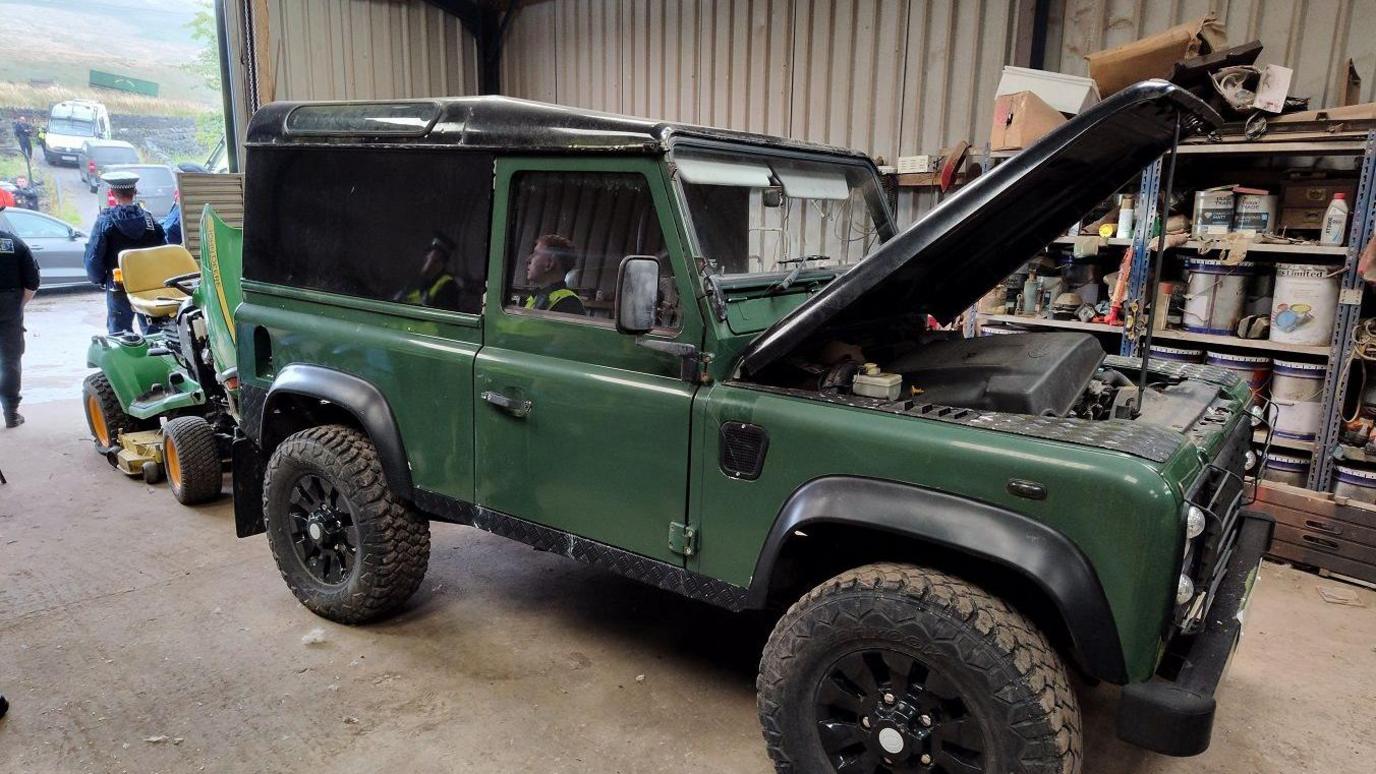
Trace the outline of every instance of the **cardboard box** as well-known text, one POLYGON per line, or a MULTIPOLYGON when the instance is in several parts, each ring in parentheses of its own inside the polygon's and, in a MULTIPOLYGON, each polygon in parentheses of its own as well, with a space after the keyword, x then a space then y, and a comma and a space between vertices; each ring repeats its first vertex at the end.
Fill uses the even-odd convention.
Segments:
POLYGON ((1031 91, 1014 93, 996 97, 990 141, 990 150, 1018 150, 1026 147, 1065 122, 1066 118, 1031 91))
POLYGON ((1327 206, 1312 208, 1287 206, 1282 208, 1279 225, 1281 229, 1312 230, 1321 230, 1327 206))
POLYGON ((1097 84, 1101 97, 1107 97, 1138 81, 1169 76, 1176 62, 1210 52, 1225 46, 1225 31, 1212 12, 1203 17, 1122 46, 1086 55, 1089 73, 1097 84))
POLYGON ((1343 193, 1349 204, 1355 200, 1355 181, 1348 179, 1317 179, 1285 183, 1283 188, 1282 205, 1287 208, 1309 208, 1326 209, 1336 193, 1343 193))
POLYGON ((1031 91, 1056 110, 1065 114, 1076 115, 1100 101, 1100 94, 1094 79, 1043 70, 1011 66, 1004 66, 995 96, 1031 91))

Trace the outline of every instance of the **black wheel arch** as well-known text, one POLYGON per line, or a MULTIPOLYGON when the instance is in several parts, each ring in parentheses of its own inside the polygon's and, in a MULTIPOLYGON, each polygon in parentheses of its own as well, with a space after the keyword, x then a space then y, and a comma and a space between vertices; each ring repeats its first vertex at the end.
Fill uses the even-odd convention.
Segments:
POLYGON ((257 416, 246 417, 246 431, 257 443, 265 457, 287 436, 298 430, 339 419, 341 413, 366 434, 377 449, 388 485, 396 495, 407 500, 413 499, 413 485, 403 439, 394 414, 385 396, 375 385, 355 375, 322 366, 307 364, 290 364, 280 370, 263 397, 257 416), (310 416, 299 416, 308 407, 310 416))
POLYGON ((1065 655, 1090 677, 1120 684, 1127 682, 1127 670, 1115 620, 1103 588, 1088 558, 1067 537, 1049 526, 1004 508, 942 492, 890 481, 847 476, 816 478, 798 488, 781 508, 758 559, 751 582, 747 607, 768 607, 781 582, 780 560, 803 539, 794 534, 799 531, 841 535, 851 532, 894 537, 887 559, 897 558, 906 547, 920 546, 949 561, 958 558, 950 567, 963 575, 976 574, 982 569, 1032 585, 1035 597, 1046 602, 1055 618, 1048 636, 1062 634, 1070 651, 1065 655))

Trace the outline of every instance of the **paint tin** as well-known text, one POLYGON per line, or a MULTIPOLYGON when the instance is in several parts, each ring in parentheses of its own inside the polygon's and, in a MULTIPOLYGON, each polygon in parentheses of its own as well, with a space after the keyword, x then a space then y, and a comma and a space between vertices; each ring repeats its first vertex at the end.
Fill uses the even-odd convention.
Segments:
POLYGON ((1183 318, 1183 327, 1187 331, 1217 335, 1233 335, 1243 312, 1249 280, 1257 273, 1257 265, 1253 263, 1226 264, 1219 260, 1189 259, 1184 263, 1189 275, 1183 318))
POLYGON ((1272 362, 1270 358, 1262 356, 1238 355, 1232 353, 1211 351, 1207 353, 1206 363, 1235 372, 1250 386, 1254 404, 1258 405, 1262 403, 1271 376, 1272 362))
POLYGON ((1275 409, 1273 430, 1276 435, 1297 440, 1313 440, 1316 436, 1321 419, 1321 404, 1326 364, 1276 360, 1272 370, 1270 398, 1275 409))
POLYGON ((1336 472, 1333 495, 1368 504, 1376 504, 1376 472, 1345 466, 1339 464, 1336 468, 1336 472))
POLYGON ((1339 293, 1339 279, 1331 266, 1289 263, 1277 263, 1276 276, 1271 313, 1270 340, 1283 343, 1307 345, 1324 345, 1330 343, 1339 293))
POLYGON ((1230 186, 1220 189, 1204 190, 1196 192, 1192 235, 1196 238, 1220 237, 1230 233, 1235 206, 1235 196, 1230 186))
POLYGON ((1231 232, 1252 236, 1273 233, 1277 219, 1278 196, 1273 195, 1241 194, 1237 196, 1231 232))
POLYGON ((1306 485, 1308 478, 1310 463, 1307 458, 1271 452, 1266 455, 1266 465, 1262 478, 1267 481, 1302 487, 1306 485))

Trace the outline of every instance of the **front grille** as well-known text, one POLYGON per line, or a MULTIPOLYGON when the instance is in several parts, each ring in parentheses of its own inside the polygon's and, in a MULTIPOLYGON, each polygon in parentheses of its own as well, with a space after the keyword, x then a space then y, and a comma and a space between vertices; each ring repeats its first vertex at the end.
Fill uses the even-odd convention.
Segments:
POLYGON ((1186 633, 1191 633, 1202 623, 1234 549, 1239 532, 1242 508, 1245 503, 1247 486, 1244 482, 1246 454, 1250 448, 1251 432, 1250 423, 1245 415, 1237 421, 1216 458, 1209 464, 1186 496, 1186 503, 1200 508, 1206 515, 1206 530, 1197 540, 1188 560, 1193 566, 1185 568, 1198 591, 1203 591, 1186 610, 1181 611, 1181 624, 1186 633))

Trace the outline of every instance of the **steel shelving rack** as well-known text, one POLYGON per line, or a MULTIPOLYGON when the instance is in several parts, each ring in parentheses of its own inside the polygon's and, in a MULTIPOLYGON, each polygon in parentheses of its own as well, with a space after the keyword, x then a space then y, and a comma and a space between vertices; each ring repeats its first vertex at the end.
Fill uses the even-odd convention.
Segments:
MULTIPOLYGON (((1275 142, 1253 141, 1191 142, 1179 145, 1177 163, 1196 163, 1199 156, 1278 156, 1301 157, 1355 156, 1360 158, 1357 194, 1350 210, 1350 225, 1345 247, 1333 247, 1250 244, 1249 252, 1342 258, 1344 265, 1331 340, 1327 346, 1307 346, 1169 330, 1154 330, 1153 341, 1196 343, 1326 359, 1319 432, 1313 442, 1273 439, 1273 446, 1312 454, 1307 489, 1326 493, 1331 486, 1353 350, 1363 294, 1358 268, 1359 253, 1376 229, 1376 130, 1362 136, 1344 134, 1316 140, 1275 142)), ((1155 222, 1166 160, 1160 158, 1143 170, 1136 194, 1135 231, 1130 241, 1133 257, 1124 305, 1124 326, 980 313, 972 308, 968 315, 967 336, 975 334, 975 322, 1079 330, 1100 334, 1119 334, 1119 353, 1135 357, 1156 314, 1145 306, 1153 261, 1164 258, 1149 250, 1149 225, 1155 222)), ((1198 242, 1189 242, 1175 250, 1198 250, 1205 246, 1198 242)), ((1126 247, 1128 240, 1107 240, 1107 247, 1126 247)), ((1013 154, 995 153, 990 155, 996 162, 1013 154)))

